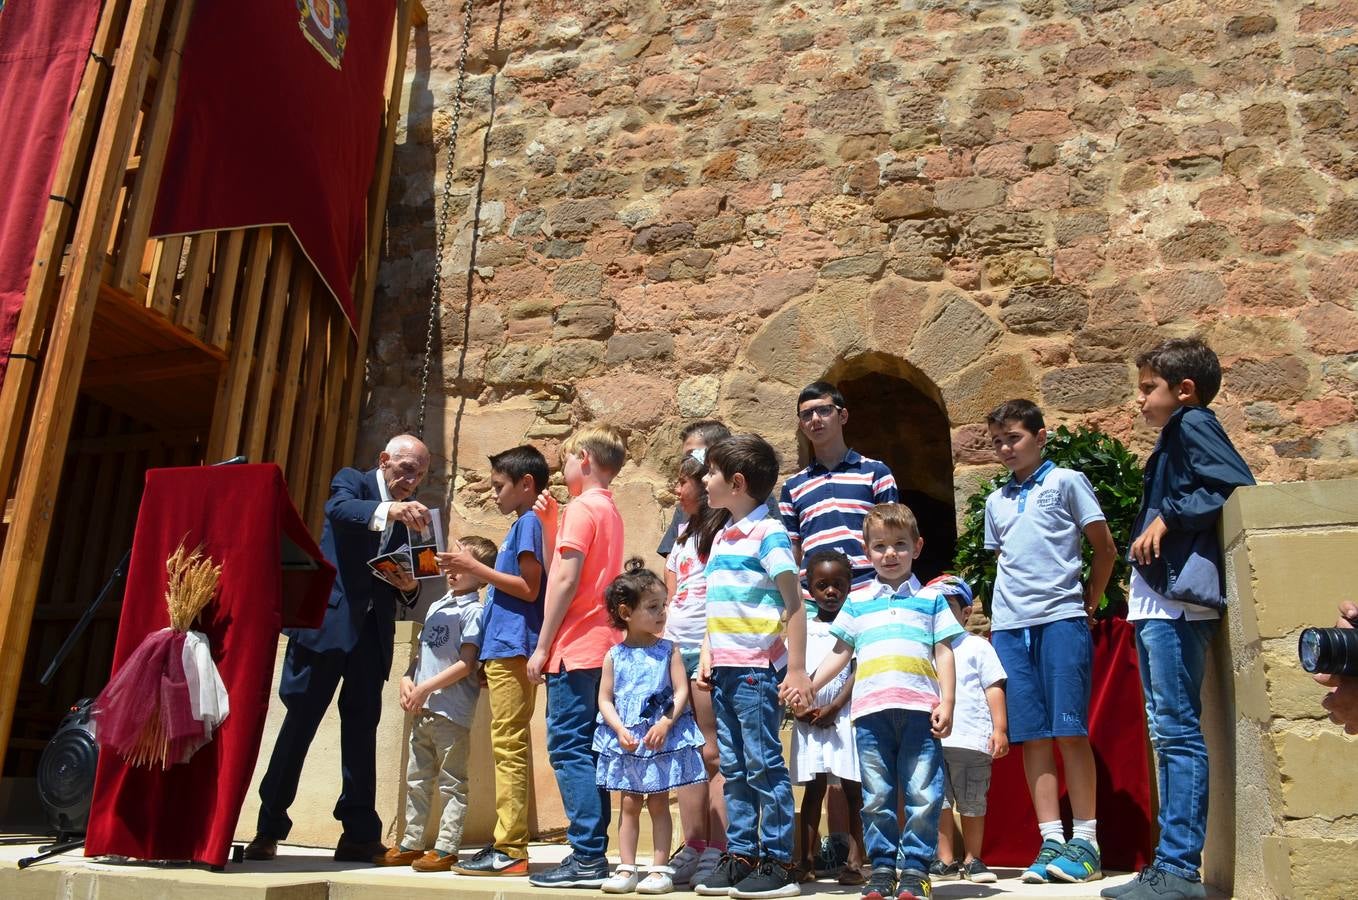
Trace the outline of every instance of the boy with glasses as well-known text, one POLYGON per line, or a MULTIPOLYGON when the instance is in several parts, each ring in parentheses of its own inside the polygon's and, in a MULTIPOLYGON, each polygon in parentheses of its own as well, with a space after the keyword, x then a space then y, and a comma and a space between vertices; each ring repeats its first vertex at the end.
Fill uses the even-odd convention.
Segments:
POLYGON ((899 502, 896 482, 888 466, 849 449, 842 433, 849 416, 843 396, 834 385, 819 380, 802 389, 797 401, 798 426, 810 444, 814 456, 809 465, 784 482, 779 509, 799 563, 803 556, 819 549, 836 549, 848 556, 853 567, 853 587, 860 587, 873 579, 874 571, 866 556, 861 539, 864 517, 877 504, 899 502))

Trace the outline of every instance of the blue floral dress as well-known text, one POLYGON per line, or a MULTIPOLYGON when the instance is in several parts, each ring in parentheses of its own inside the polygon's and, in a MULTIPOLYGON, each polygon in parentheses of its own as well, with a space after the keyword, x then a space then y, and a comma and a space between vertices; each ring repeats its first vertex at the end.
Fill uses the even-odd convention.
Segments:
MULTIPOLYGON (((665 745, 657 751, 640 746, 630 751, 623 749, 614 730, 599 716, 592 746, 597 755, 596 784, 606 789, 642 794, 666 792, 680 786, 708 780, 701 753, 704 739, 688 705, 669 731, 665 745)), ((674 645, 671 640, 662 639, 647 647, 630 647, 624 644, 615 645, 609 652, 614 672, 614 704, 623 723, 640 742, 657 721, 671 710, 674 693, 670 673, 670 663, 674 645)))

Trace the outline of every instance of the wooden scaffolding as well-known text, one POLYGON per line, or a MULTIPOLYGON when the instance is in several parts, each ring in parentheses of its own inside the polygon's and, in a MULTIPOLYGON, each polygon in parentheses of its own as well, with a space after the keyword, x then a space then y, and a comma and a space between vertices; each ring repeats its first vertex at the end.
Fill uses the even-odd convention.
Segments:
POLYGON ((294 504, 318 531, 330 475, 353 456, 387 191, 411 29, 425 18, 419 0, 398 0, 386 82, 386 103, 367 208, 368 241, 354 281, 354 330, 285 227, 258 227, 163 239, 147 238, 174 114, 178 73, 194 0, 105 0, 67 129, 0 400, 0 481, 5 500, 0 528, 0 747, 6 750, 4 776, 31 776, 40 753, 70 702, 98 691, 108 676, 120 604, 110 601, 51 686, 41 688, 37 677, 130 543, 146 468, 209 463, 239 454, 283 467, 294 504))

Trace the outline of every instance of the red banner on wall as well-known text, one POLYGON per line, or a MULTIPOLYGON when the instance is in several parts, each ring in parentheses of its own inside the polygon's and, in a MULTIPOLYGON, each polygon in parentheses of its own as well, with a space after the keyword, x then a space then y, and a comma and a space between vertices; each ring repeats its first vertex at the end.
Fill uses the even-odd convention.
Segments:
POLYGON ((28 0, 8 6, 0 0, 0 121, 6 124, 6 136, 0 143, 0 171, 5 175, 5 188, 0 193, 0 385, 4 379, 16 327, 24 299, 54 175, 69 118, 71 105, 78 89, 94 33, 100 5, 99 0, 28 0))
POLYGON ((310 262, 353 321, 351 283, 366 240, 366 199, 376 155, 396 0, 197 0, 185 46, 175 116, 152 228, 156 236, 265 225, 289 225, 310 262))

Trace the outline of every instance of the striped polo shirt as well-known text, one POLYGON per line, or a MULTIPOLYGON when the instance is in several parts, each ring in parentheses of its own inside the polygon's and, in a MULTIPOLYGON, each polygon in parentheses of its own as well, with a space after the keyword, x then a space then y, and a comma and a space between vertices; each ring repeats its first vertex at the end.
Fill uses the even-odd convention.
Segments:
POLYGON ((858 592, 844 607, 831 625, 831 634, 853 648, 857 668, 851 703, 851 718, 855 719, 890 708, 930 712, 940 700, 939 684, 933 662, 933 646, 961 635, 964 631, 950 611, 945 595, 935 588, 926 587, 910 595, 908 582, 899 594, 882 584, 877 592, 858 592))
POLYGON ((873 505, 900 501, 894 476, 886 465, 850 450, 832 470, 814 460, 805 468, 788 479, 782 487, 779 510, 792 541, 800 544, 803 557, 820 548, 836 548, 848 555, 853 567, 853 585, 857 586, 871 580, 874 574, 862 545, 862 522, 873 505))
POLYGON ((714 541, 705 570, 706 585, 707 629, 712 665, 718 667, 785 668, 787 653, 782 637, 784 604, 774 579, 784 572, 797 573, 788 535, 782 524, 761 504, 747 516, 725 528, 714 541))

